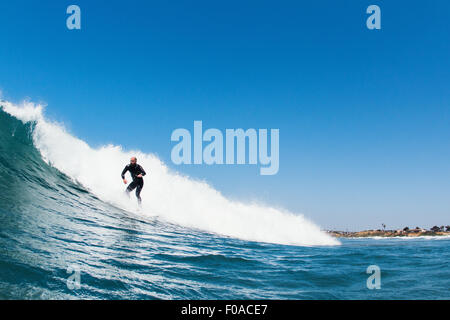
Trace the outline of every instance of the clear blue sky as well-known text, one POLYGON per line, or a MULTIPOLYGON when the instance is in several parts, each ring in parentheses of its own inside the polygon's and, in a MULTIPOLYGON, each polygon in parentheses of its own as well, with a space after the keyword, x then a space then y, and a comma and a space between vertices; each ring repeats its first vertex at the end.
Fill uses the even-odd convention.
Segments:
POLYGON ((111 143, 158 154, 170 167, 195 177, 205 179, 229 197, 242 200, 257 199, 298 212, 302 212, 325 228, 353 229, 379 227, 382 222, 389 227, 450 224, 450 1, 443 1, 172 1, 24 1, 0 2, 0 85, 4 98, 15 101, 28 97, 33 101, 46 102, 48 117, 65 123, 71 132, 94 146, 111 143), (171 132, 179 127, 191 129, 194 120, 202 120, 205 128, 280 128, 280 172, 274 176, 260 176, 257 166, 175 166, 170 162, 171 132), (382 14, 382 30, 370 31, 365 27, 366 9, 371 4, 380 5, 382 14), (82 30, 75 31, 66 29, 66 7, 76 3, 82 10, 82 30))

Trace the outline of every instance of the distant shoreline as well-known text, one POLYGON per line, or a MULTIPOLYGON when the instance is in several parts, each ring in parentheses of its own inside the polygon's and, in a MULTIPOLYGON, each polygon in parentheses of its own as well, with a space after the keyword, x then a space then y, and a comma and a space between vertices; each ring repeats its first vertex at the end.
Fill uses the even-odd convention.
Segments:
POLYGON ((394 230, 368 230, 352 232, 347 231, 343 231, 327 230, 326 232, 331 235, 337 238, 353 238, 376 237, 410 237, 433 236, 450 236, 450 226, 445 226, 438 227, 436 226, 428 230, 417 227, 414 229, 410 229, 406 226, 404 229, 394 230))

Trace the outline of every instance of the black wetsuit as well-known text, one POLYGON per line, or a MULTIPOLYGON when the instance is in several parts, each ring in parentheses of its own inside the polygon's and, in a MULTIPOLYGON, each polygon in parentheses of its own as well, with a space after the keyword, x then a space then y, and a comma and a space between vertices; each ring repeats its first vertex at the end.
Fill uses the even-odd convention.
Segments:
POLYGON ((140 204, 142 202, 140 195, 141 192, 144 184, 144 182, 143 178, 136 177, 141 174, 143 176, 147 175, 143 168, 139 165, 138 164, 132 165, 133 164, 128 164, 123 170, 121 175, 122 179, 125 179, 125 174, 128 170, 129 171, 132 177, 132 181, 127 188, 126 191, 128 193, 132 191, 136 188, 136 196, 140 204))

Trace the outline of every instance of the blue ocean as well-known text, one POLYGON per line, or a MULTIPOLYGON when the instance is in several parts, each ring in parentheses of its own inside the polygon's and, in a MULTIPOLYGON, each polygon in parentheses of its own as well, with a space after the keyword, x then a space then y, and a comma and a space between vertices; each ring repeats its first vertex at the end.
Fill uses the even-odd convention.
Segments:
POLYGON ((31 105, 17 106, 5 102, 0 113, 0 299, 450 299, 450 238, 434 237, 410 239, 395 238, 333 239, 305 217, 258 203, 245 204, 228 200, 206 183, 172 172, 155 156, 136 153, 150 174, 143 192, 144 204, 142 208, 137 207, 134 199, 125 199, 119 175, 129 153, 116 146, 107 146, 95 149, 68 133, 62 125, 46 120, 39 106, 31 105), (379 287, 370 290, 368 286, 368 266, 379 267, 379 287))

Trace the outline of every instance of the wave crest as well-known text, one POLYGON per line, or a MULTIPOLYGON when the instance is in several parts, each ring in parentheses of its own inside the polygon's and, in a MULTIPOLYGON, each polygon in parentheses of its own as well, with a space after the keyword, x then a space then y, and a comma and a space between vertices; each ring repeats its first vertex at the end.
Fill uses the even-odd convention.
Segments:
POLYGON ((124 150, 121 146, 108 145, 98 148, 92 148, 85 142, 68 133, 63 126, 45 118, 42 105, 25 102, 19 106, 7 101, 2 101, 1 106, 4 111, 25 123, 35 122, 32 134, 34 145, 46 162, 82 185, 102 200, 129 211, 137 212, 138 208, 135 201, 130 201, 124 194, 124 186, 121 182, 119 175, 124 165, 134 154, 148 173, 142 195, 144 202, 140 213, 158 217, 172 223, 245 240, 294 245, 336 245, 340 242, 324 232, 317 226, 303 216, 288 211, 257 204, 250 204, 229 200, 205 182, 196 180, 172 171, 159 159, 154 155, 144 153, 138 150, 124 150))

